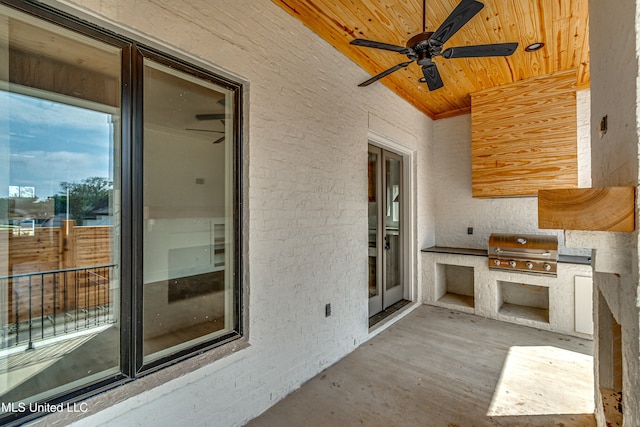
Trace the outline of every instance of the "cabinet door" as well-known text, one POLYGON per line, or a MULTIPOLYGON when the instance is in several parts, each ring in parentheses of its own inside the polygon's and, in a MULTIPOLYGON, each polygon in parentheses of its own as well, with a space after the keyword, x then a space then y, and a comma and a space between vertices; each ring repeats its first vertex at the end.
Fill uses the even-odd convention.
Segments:
POLYGON ((575 331, 580 333, 589 334, 593 334, 593 330, 594 326, 593 321, 593 290, 592 279, 591 277, 575 276, 575 331))

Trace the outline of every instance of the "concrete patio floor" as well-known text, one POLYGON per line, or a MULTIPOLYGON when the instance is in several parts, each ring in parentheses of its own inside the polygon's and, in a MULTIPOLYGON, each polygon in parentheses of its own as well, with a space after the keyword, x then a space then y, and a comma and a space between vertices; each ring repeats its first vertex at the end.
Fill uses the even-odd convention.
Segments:
POLYGON ((594 417, 592 341, 461 313, 448 309, 422 305, 340 361, 319 374, 283 400, 249 423, 249 427, 282 426, 404 426, 448 427, 485 426, 540 426, 587 427, 596 425, 594 417))

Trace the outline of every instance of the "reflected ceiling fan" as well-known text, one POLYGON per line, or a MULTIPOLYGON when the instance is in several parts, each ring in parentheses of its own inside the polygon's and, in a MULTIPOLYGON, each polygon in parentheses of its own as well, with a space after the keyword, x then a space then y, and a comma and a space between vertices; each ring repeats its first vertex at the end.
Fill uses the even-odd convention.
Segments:
MULTIPOLYGON (((216 133, 223 134, 223 136, 213 141, 213 144, 217 144, 221 142, 225 139, 225 131, 214 130, 210 129, 192 128, 185 128, 185 130, 192 131, 203 132, 216 133)), ((224 127, 224 114, 197 114, 195 117, 199 120, 220 120, 224 127)))
MULTIPOLYGON (((225 134, 225 132, 224 131, 220 131, 205 129, 189 128, 185 128, 185 130, 192 131, 205 132, 214 133, 225 134)), ((217 139, 212 142, 213 144, 217 144, 221 142, 225 139, 225 138, 224 134, 223 136, 217 139)))
MULTIPOLYGON (((229 114, 219 113, 201 113, 195 115, 196 120, 201 121, 220 120, 224 128, 225 123, 225 119, 229 118, 229 114)), ((224 134, 221 138, 213 141, 213 144, 217 144, 225 140, 225 135, 224 137, 225 132, 223 131, 213 130, 197 128, 186 128, 186 130, 195 131, 217 133, 224 134)), ((225 106, 225 98, 217 100, 216 103, 220 106, 225 106)))
POLYGON ((353 45, 392 51, 406 55, 409 61, 403 62, 373 77, 358 85, 364 87, 398 70, 406 67, 414 61, 421 66, 424 77, 418 81, 426 82, 430 91, 436 90, 444 86, 442 79, 433 58, 439 56, 449 59, 454 58, 461 58, 507 56, 513 54, 518 46, 518 42, 481 45, 452 47, 442 50, 445 43, 484 7, 483 3, 473 0, 462 0, 435 32, 426 32, 426 0, 423 0, 423 32, 412 37, 408 40, 405 47, 363 39, 354 39, 349 43, 353 45))

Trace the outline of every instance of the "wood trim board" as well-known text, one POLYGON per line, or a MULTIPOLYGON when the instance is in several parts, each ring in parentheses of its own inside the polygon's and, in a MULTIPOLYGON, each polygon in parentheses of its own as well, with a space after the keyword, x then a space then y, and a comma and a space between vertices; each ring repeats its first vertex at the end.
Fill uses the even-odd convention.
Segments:
POLYGON ((472 197, 499 197, 536 196, 540 189, 571 188, 578 187, 576 89, 576 69, 493 88, 471 94, 472 142, 472 197))
POLYGON ((545 229, 604 231, 630 232, 635 230, 635 188, 630 186, 623 187, 611 187, 547 190, 540 191, 538 197, 538 228, 545 229))

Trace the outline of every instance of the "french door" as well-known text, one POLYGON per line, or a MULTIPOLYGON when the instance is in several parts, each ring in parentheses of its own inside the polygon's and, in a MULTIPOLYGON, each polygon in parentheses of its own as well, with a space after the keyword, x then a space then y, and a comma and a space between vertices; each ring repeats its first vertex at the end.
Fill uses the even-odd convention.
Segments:
POLYGON ((369 255, 369 317, 374 315, 403 299, 404 291, 402 262, 403 258, 403 226, 402 222, 403 212, 402 160, 400 156, 377 147, 370 145, 368 153, 368 195, 369 255))

